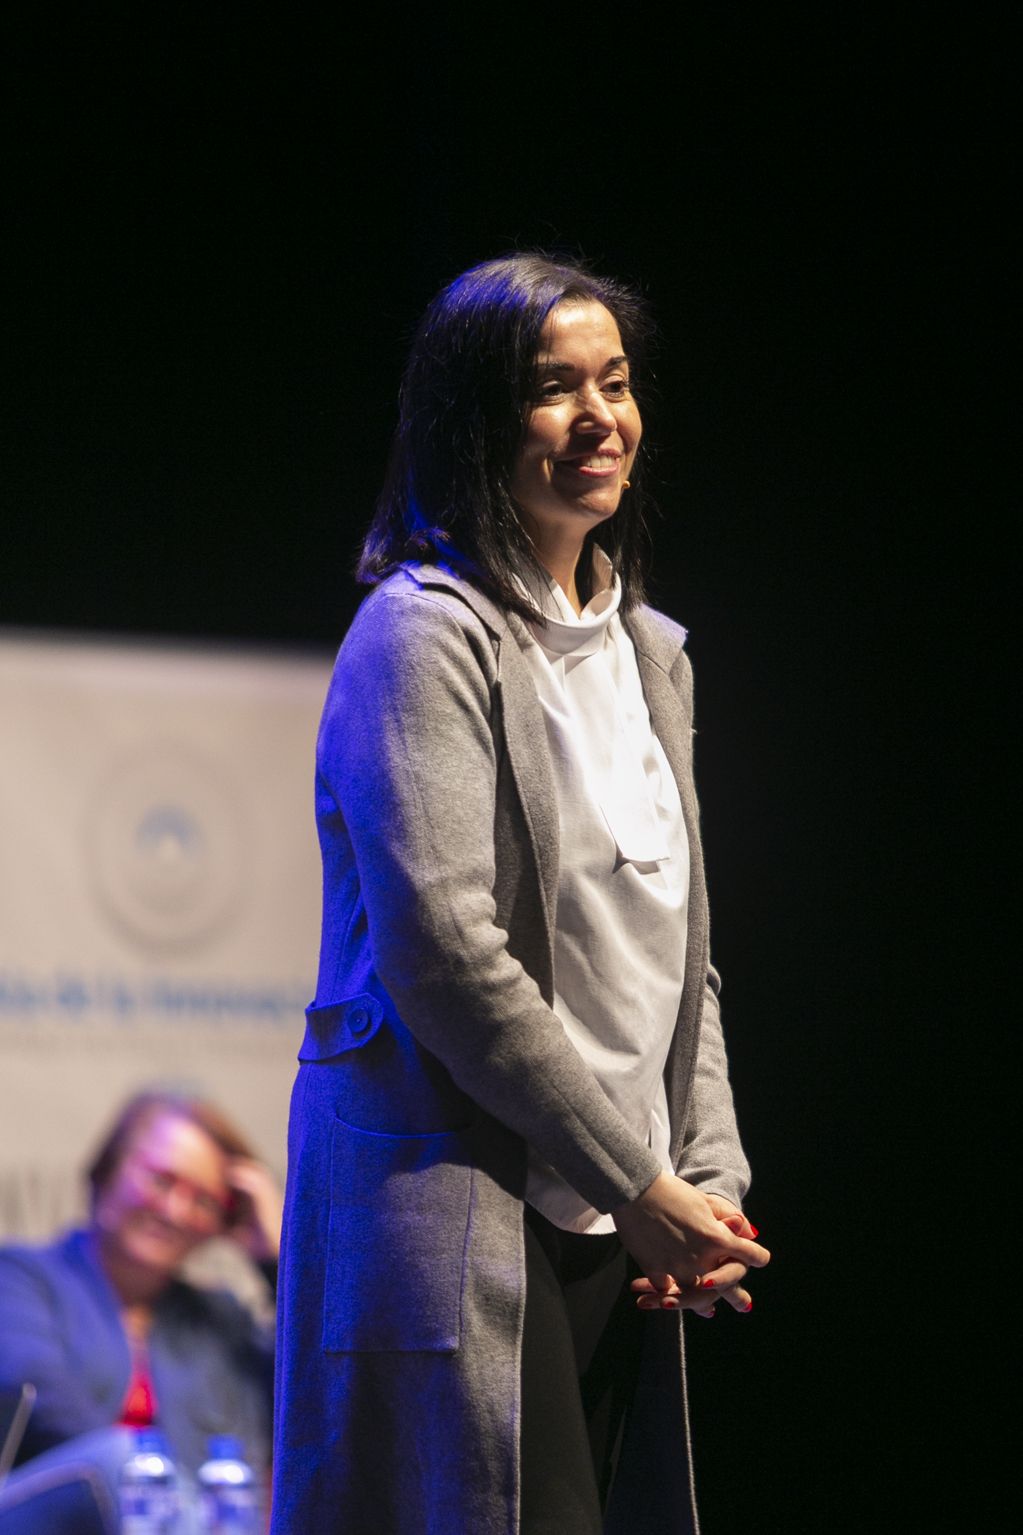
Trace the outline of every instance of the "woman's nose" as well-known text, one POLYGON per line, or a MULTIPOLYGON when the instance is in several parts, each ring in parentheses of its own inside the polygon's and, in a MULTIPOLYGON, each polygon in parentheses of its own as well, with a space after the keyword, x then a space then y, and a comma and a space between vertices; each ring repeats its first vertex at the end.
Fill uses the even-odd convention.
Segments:
POLYGON ((183 1183, 175 1181, 172 1185, 162 1191, 162 1211, 164 1218, 176 1225, 188 1225, 193 1211, 193 1198, 189 1189, 183 1183))
POLYGON ((617 424, 616 418, 608 402, 599 388, 595 388, 580 395, 580 412, 577 424, 580 430, 604 433, 614 430, 617 424))

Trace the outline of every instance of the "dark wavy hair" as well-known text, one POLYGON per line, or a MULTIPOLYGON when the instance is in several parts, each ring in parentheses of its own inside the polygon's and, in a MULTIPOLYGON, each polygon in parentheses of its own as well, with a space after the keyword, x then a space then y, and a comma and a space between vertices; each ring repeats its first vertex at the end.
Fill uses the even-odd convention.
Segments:
MULTIPOLYGON (((509 486, 534 395, 536 362, 543 325, 556 305, 566 301, 595 301, 606 307, 617 323, 635 387, 653 332, 644 300, 626 285, 596 275, 581 264, 526 251, 474 266, 439 292, 428 307, 413 341, 399 396, 399 415, 383 489, 356 569, 359 581, 375 584, 406 560, 453 560, 466 564, 472 577, 503 605, 535 618, 513 577, 538 564, 509 486)), ((586 552, 594 541, 605 550, 621 580, 623 610, 643 600, 647 543, 642 469, 638 457, 630 473, 630 488, 615 514, 588 533, 578 573, 581 596, 589 597, 590 565, 586 552)))

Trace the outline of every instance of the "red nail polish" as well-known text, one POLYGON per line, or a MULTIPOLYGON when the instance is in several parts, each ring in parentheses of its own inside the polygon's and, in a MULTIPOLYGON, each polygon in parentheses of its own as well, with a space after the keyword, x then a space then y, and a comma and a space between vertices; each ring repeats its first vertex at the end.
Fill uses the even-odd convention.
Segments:
POLYGON ((701 1281, 701 1288, 706 1289, 716 1289, 716 1282, 712 1279, 708 1278, 701 1281))
POLYGON ((753 1303, 751 1299, 742 1309, 745 1314, 753 1310, 753 1303))
POLYGON ((752 1232, 752 1236, 755 1240, 759 1235, 759 1230, 750 1221, 750 1228, 752 1232))
POLYGON ((679 1303, 677 1299, 673 1297, 666 1297, 661 1302, 662 1308, 670 1310, 678 1309, 679 1303))

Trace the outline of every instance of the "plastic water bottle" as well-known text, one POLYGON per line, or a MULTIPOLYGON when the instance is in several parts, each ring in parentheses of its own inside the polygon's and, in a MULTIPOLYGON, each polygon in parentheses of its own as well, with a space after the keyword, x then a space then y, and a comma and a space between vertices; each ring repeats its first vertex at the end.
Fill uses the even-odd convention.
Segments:
POLYGON ((119 1490, 121 1535, 178 1535, 182 1505, 178 1476, 165 1437, 154 1427, 136 1429, 134 1452, 121 1470, 119 1490))
POLYGON ((204 1535, 259 1535, 263 1528, 260 1492, 252 1468, 246 1463, 240 1442, 230 1435, 211 1437, 208 1444, 208 1458, 200 1468, 198 1474, 201 1502, 201 1529, 204 1535))

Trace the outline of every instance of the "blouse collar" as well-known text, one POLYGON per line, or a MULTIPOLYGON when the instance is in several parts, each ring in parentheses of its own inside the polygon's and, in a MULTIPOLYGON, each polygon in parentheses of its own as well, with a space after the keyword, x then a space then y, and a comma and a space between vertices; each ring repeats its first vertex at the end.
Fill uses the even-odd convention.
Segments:
POLYGON ((621 584, 606 553, 596 545, 592 548, 593 595, 580 614, 576 614, 560 585, 545 571, 532 571, 520 582, 529 598, 537 605, 546 620, 545 624, 530 624, 529 628, 537 642, 550 654, 559 656, 591 654, 602 647, 608 626, 620 607, 621 584))

